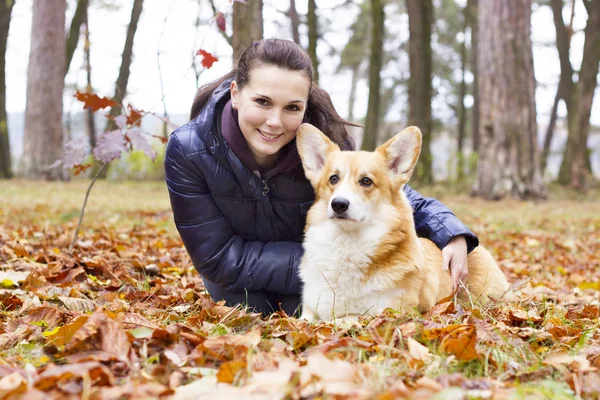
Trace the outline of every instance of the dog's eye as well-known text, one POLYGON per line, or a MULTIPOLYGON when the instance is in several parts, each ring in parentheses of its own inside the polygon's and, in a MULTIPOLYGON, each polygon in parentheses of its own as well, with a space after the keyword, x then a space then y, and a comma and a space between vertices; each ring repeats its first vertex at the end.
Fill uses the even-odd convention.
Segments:
POLYGON ((339 176, 335 174, 329 178, 329 180, 330 184, 334 185, 338 183, 339 181, 339 176))
POLYGON ((370 178, 366 177, 363 177, 359 182, 361 186, 368 187, 372 185, 373 183, 373 182, 370 178))

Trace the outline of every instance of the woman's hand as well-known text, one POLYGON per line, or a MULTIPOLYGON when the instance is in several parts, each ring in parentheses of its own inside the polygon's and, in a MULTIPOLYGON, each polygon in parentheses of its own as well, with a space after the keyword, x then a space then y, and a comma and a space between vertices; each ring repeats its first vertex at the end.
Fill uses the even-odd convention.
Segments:
POLYGON ((460 288, 465 284, 468 271, 467 262, 467 245, 464 236, 458 236, 451 239, 448 243, 442 250, 443 264, 444 270, 450 270, 453 286, 453 292, 460 288))

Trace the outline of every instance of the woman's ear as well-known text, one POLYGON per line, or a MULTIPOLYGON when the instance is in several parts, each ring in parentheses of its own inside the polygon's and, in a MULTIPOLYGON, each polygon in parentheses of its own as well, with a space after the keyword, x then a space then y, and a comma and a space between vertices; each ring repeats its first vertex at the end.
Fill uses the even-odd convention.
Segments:
POLYGON ((237 83, 234 79, 230 84, 230 88, 232 107, 233 109, 237 109, 238 100, 239 96, 239 91, 237 83))

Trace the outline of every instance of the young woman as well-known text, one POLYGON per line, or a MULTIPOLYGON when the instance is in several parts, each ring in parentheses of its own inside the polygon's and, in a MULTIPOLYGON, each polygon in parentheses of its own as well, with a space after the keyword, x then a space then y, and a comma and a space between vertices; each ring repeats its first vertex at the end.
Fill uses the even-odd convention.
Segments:
MULTIPOLYGON (((216 301, 224 299, 229 306, 242 303, 266 314, 281 308, 291 316, 300 304, 301 284, 297 271, 302 252, 302 243, 306 214, 314 199, 314 191, 304 175, 295 144, 296 131, 302 122, 309 122, 324 132, 344 150, 352 150, 354 143, 345 128, 350 124, 337 114, 327 93, 312 82, 313 70, 309 56, 296 44, 287 40, 269 39, 253 43, 242 54, 235 69, 217 81, 200 88, 192 106, 191 120, 173 133, 168 142, 165 161, 166 179, 176 225, 185 246, 211 297, 216 301)), ((478 245, 478 240, 465 225, 437 200, 423 197, 406 185, 405 192, 414 210, 415 223, 418 234, 432 240, 442 251, 446 269, 450 268, 455 285, 466 276, 466 254, 478 245)))

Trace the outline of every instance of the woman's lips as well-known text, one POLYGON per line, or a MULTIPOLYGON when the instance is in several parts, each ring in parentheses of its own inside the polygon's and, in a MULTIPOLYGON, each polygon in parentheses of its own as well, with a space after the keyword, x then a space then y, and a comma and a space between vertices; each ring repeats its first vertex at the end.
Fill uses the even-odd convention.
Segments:
POLYGON ((262 139, 269 142, 274 142, 278 140, 284 134, 273 134, 262 132, 262 131, 257 129, 262 139))

